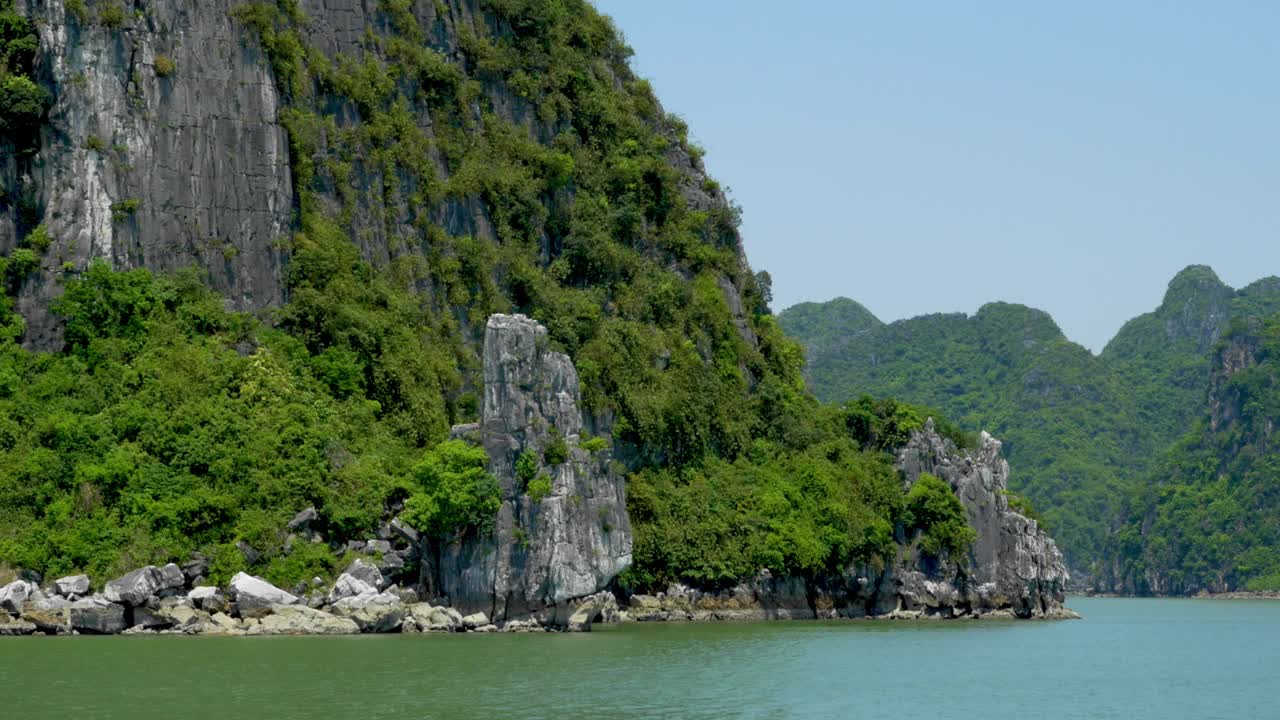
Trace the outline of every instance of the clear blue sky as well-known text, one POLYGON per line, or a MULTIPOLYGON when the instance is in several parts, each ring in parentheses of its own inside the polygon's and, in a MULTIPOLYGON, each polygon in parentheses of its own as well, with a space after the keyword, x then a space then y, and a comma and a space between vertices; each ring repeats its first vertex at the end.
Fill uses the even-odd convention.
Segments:
POLYGON ((1126 319, 1156 307, 1171 276, 1187 264, 1207 263, 1236 288, 1280 270, 1280 2, 1201 1, 875 2, 820 0, 796 4, 750 0, 597 0, 597 7, 613 16, 636 51, 635 68, 653 82, 666 107, 689 121, 694 138, 707 148, 709 169, 745 208, 744 234, 750 262, 774 275, 775 310, 803 301, 852 296, 887 321, 940 310, 972 312, 989 300, 1020 302, 1050 311, 1070 337, 1098 351, 1126 319))

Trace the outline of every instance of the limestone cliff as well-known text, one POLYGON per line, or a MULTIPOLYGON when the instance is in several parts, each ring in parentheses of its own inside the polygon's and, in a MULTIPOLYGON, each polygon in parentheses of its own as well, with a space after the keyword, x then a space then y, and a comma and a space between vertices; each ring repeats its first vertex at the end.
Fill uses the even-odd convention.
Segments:
MULTIPOLYGON (((483 0, 387 3, 364 0, 302 0, 280 4, 235 0, 85 0, 15 0, 17 11, 34 22, 40 38, 34 76, 53 98, 34 153, 18 153, 0 136, 0 254, 8 253, 39 225, 52 241, 37 271, 24 281, 18 306, 28 323, 27 347, 56 349, 61 331, 48 309, 64 277, 102 258, 118 269, 146 268, 161 271, 197 266, 237 310, 261 310, 287 300, 288 240, 309 208, 336 218, 366 259, 382 267, 405 255, 428 257, 441 253, 440 237, 500 240, 503 201, 474 188, 443 189, 463 168, 445 149, 460 128, 515 126, 543 145, 565 131, 565 123, 542 117, 528 93, 487 72, 475 39, 514 33, 483 0), (454 81, 475 75, 478 97, 445 98, 416 84, 403 54, 409 45, 440 63, 435 72, 454 81), (405 121, 394 140, 372 130, 362 94, 377 79, 387 106, 400 94, 405 121), (380 67, 378 79, 357 74, 370 67, 380 67), (275 21, 247 11, 280 13, 275 21)), ((664 155, 688 208, 701 212, 728 209, 727 199, 683 142, 673 142, 664 155)), ((729 305, 741 308, 741 279, 723 285, 729 305)), ((553 257, 556 239, 541 230, 544 256, 553 257)), ((535 201, 554 205, 570 195, 569 191, 535 201)), ((736 230, 724 228, 729 246, 739 243, 736 230)), ((601 72, 629 74, 600 63, 601 72)), ((635 78, 615 76, 618 87, 635 78)))
POLYGON ((484 343, 484 396, 480 424, 455 428, 455 434, 476 436, 489 454, 492 470, 500 480, 502 503, 492 536, 469 537, 442 550, 424 585, 433 586, 465 614, 484 611, 495 623, 534 615, 543 622, 564 625, 573 609, 569 602, 601 591, 630 564, 632 540, 623 479, 612 467, 608 451, 591 452, 579 446, 588 427, 580 409, 580 391, 577 373, 568 356, 547 349, 547 329, 521 315, 492 315, 487 324, 484 343), (531 495, 525 480, 517 476, 516 463, 522 452, 541 459, 560 440, 568 450, 566 460, 550 465, 540 460, 539 471, 550 478, 550 493, 542 499, 531 495))
POLYGON ((965 507, 970 525, 978 532, 967 558, 959 559, 940 573, 960 592, 962 603, 970 606, 1007 608, 1020 616, 1038 616, 1048 614, 1062 605, 1069 576, 1055 542, 1032 520, 1010 508, 1007 497, 1009 465, 1002 455, 1002 443, 983 432, 980 447, 975 453, 959 451, 954 444, 938 435, 929 419, 923 431, 915 433, 909 443, 897 452, 897 464, 909 484, 926 472, 948 482, 965 507))
MULTIPOLYGON (((58 330, 46 311, 64 263, 81 270, 93 258, 102 258, 119 268, 145 267, 164 272, 193 264, 206 270, 213 285, 241 310, 280 303, 284 258, 275 241, 290 232, 294 201, 287 134, 279 122, 280 96, 265 54, 230 15, 238 0, 202 0, 198 2, 126 3, 124 24, 118 27, 81 18, 62 0, 18 0, 17 7, 35 22, 41 40, 36 73, 54 99, 35 158, 11 166, 3 182, 11 197, 24 196, 53 241, 39 274, 24 286, 19 308, 29 320, 28 345, 50 347, 58 330)), ((22 223, 16 204, 0 208, 0 252, 13 248, 22 223)))

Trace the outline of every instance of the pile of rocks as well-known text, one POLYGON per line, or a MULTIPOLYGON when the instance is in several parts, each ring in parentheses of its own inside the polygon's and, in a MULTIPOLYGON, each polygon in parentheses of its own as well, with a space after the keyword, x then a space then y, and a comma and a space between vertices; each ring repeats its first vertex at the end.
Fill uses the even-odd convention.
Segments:
POLYGON ((91 579, 83 575, 61 578, 42 588, 39 583, 20 579, 0 588, 0 635, 130 634, 279 635, 349 635, 365 633, 535 632, 564 629, 584 632, 595 622, 616 621, 616 605, 597 596, 585 599, 568 618, 510 620, 498 626, 483 612, 463 616, 457 609, 420 602, 416 591, 389 584, 378 566, 358 559, 329 587, 316 578, 307 593, 290 593, 261 578, 240 572, 224 588, 202 584, 207 567, 199 561, 186 565, 146 566, 106 583, 101 592, 91 594, 91 579))

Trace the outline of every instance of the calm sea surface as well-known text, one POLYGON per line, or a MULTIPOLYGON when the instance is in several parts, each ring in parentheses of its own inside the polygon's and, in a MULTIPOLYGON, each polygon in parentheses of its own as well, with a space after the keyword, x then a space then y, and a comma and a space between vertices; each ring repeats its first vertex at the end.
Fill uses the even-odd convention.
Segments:
POLYGON ((1086 616, 1085 621, 1042 623, 942 623, 808 622, 750 624, 630 625, 575 635, 404 636, 336 638, 216 638, 154 637, 0 638, 0 718, 201 718, 344 720, 443 718, 964 718, 1280 718, 1280 601, 1074 599, 1068 604, 1086 616))

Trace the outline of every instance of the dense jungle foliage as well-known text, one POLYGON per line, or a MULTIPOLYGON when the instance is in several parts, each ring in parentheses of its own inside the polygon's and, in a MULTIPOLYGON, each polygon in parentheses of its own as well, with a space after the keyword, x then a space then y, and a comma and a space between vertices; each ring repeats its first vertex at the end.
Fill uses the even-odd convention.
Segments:
POLYGON ((53 310, 65 319, 65 348, 39 355, 21 349, 22 323, 11 302, 37 263, 38 251, 23 247, 4 259, 3 341, 0 345, 0 563, 55 575, 84 570, 97 580, 143 564, 179 560, 197 550, 213 555, 215 581, 251 564, 241 545, 261 556, 251 568, 284 585, 338 568, 342 539, 364 537, 394 507, 431 535, 486 530, 498 493, 480 452, 446 439, 451 424, 475 420, 480 377, 476 346, 490 312, 523 312, 547 325, 553 344, 575 359, 590 412, 613 421, 610 442, 629 472, 637 552, 628 583, 643 588, 677 578, 719 584, 760 571, 806 572, 883 559, 895 541, 918 538, 933 552, 959 552, 969 540, 945 498, 905 496, 887 451, 922 423, 923 411, 891 402, 857 401, 844 408, 822 407, 804 389, 801 348, 783 335, 767 306, 767 275, 753 275, 741 256, 737 211, 705 173, 682 121, 663 112, 650 87, 628 69, 629 50, 609 21, 582 0, 483 0, 475 18, 447 6, 380 0, 380 22, 366 30, 359 56, 329 56, 307 43, 310 20, 291 1, 245 3, 233 12, 247 43, 261 42, 282 92, 297 199, 295 230, 278 244, 288 250, 287 303, 257 316, 228 312, 195 271, 160 278, 142 270, 116 273, 103 264, 63 269, 64 294, 53 310), (315 505, 319 528, 332 544, 286 544, 284 528, 294 512, 315 505), (450 234, 443 216, 476 203, 488 224, 471 234, 450 234))
POLYGON ((1108 570, 1115 576, 1115 583, 1131 592, 1175 594, 1242 589, 1262 591, 1280 591, 1280 415, 1280 315, 1264 324, 1237 323, 1216 352, 1215 372, 1223 381, 1213 389, 1210 412, 1205 412, 1194 431, 1182 438, 1162 459, 1152 476, 1126 502, 1126 520, 1108 550, 1108 570))
POLYGON ((1109 557, 1129 494, 1147 486, 1156 461, 1203 414, 1208 390, 1212 347, 1233 320, 1280 311, 1280 281, 1270 277, 1237 292, 1223 284, 1209 268, 1193 266, 1180 273, 1171 283, 1160 309, 1129 322, 1099 357, 1067 339, 1047 314, 1023 306, 995 303, 983 307, 974 315, 931 315, 885 325, 850 299, 796 306, 780 314, 781 326, 810 349, 807 377, 817 397, 828 402, 841 402, 868 393, 935 407, 965 427, 986 429, 1002 439, 1011 465, 1011 487, 1035 504, 1077 576, 1111 578, 1109 557))

